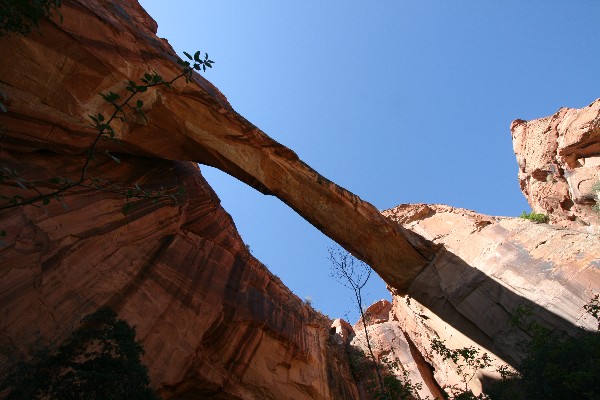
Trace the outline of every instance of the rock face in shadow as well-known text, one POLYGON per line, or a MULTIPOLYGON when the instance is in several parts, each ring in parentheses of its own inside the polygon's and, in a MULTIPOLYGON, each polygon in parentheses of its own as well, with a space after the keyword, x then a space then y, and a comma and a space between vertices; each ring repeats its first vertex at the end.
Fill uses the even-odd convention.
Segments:
POLYGON ((555 115, 530 121, 516 120, 511 125, 514 151, 519 165, 519 180, 521 188, 533 210, 537 212, 550 215, 552 223, 562 226, 586 230, 590 232, 599 233, 600 215, 590 208, 595 202, 596 193, 592 191, 592 185, 600 180, 600 99, 581 109, 561 108, 555 115))
MULTIPOLYGON (((596 326, 591 317, 584 313, 583 307, 600 287, 600 255, 598 251, 599 235, 545 224, 538 224, 519 218, 493 217, 443 205, 410 204, 387 210, 384 214, 419 235, 434 242, 440 246, 432 263, 413 283, 406 297, 394 296, 391 320, 397 320, 398 325, 435 371, 435 377, 440 386, 460 384, 460 380, 451 364, 445 363, 431 349, 432 339, 437 338, 445 340, 448 347, 453 349, 474 346, 493 355, 498 362, 485 373, 494 377, 493 369, 504 362, 515 366, 522 356, 519 343, 529 337, 527 333, 516 328, 509 321, 517 306, 531 308, 539 322, 573 334, 580 327, 594 331, 596 326)), ((482 388, 475 379, 470 386, 476 393, 482 388)))
MULTIPOLYGON (((99 157, 94 170, 108 179, 136 182, 147 188, 161 187, 174 192, 182 184, 187 192, 177 203, 164 199, 157 206, 146 200, 134 201, 128 215, 121 213, 125 200, 119 195, 80 188, 66 194, 63 200, 68 210, 55 200, 45 207, 22 207, 0 214, 0 226, 8 232, 0 253, 0 376, 4 376, 17 361, 24 360, 44 348, 54 349, 76 328, 82 317, 105 305, 112 307, 119 315, 137 328, 137 335, 146 351, 143 361, 149 366, 152 385, 163 398, 284 399, 356 399, 357 395, 344 349, 330 340, 330 320, 308 307, 248 252, 230 217, 220 206, 218 198, 202 177, 195 164, 120 155, 121 164, 99 157)), ((24 175, 35 172, 39 176, 50 176, 57 171, 68 174, 81 168, 72 158, 42 151, 23 153, 14 149, 2 151, 2 161, 8 161, 24 175)))

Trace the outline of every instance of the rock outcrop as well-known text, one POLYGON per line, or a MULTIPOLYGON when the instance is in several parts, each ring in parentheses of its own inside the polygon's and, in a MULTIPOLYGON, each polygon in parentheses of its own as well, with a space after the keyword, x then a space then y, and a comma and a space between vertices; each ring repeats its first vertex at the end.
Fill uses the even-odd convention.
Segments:
POLYGON ((600 215, 591 208, 596 202, 596 194, 592 190, 592 185, 600 180, 600 99, 582 109, 561 108, 555 115, 531 121, 515 120, 511 126, 514 150, 519 166, 519 180, 521 188, 533 210, 550 216, 551 223, 562 226, 586 230, 592 232, 599 233, 600 215))
MULTIPOLYGON (((435 380, 430 366, 424 361, 416 348, 403 331, 401 326, 392 313, 392 304, 386 300, 380 300, 369 307, 365 312, 369 341, 375 357, 381 365, 382 373, 387 374, 394 374, 404 384, 410 383, 421 398, 443 398, 440 388, 435 380)), ((368 350, 366 334, 362 319, 353 326, 352 339, 349 344, 350 348, 349 353, 354 355, 352 361, 354 369, 362 362, 368 365, 369 350, 368 350), (359 354, 364 354, 363 360, 360 360, 359 354), (357 348, 360 352, 356 352, 357 348)), ((373 398, 367 387, 369 383, 374 383, 376 373, 369 369, 363 376, 358 373, 358 384, 362 398, 373 398)))
MULTIPOLYGON (((528 338, 527 333, 513 326, 509 321, 517 307, 527 307, 533 311, 539 323, 574 334, 580 326, 593 331, 596 326, 592 318, 584 312, 583 307, 600 287, 600 253, 598 249, 600 237, 596 234, 544 224, 538 224, 519 218, 493 217, 443 205, 412 204, 398 206, 383 213, 414 232, 440 245, 432 266, 420 275, 409 289, 407 297, 394 296, 392 318, 433 368, 436 381, 442 386, 460 384, 460 379, 452 365, 445 362, 431 350, 432 339, 437 338, 445 340, 448 347, 453 349, 471 346, 493 355, 497 362, 484 374, 495 377, 494 368, 504 363, 515 366, 522 357, 520 343, 528 338)), ((479 381, 473 380, 470 387, 476 392, 482 390, 479 381)))

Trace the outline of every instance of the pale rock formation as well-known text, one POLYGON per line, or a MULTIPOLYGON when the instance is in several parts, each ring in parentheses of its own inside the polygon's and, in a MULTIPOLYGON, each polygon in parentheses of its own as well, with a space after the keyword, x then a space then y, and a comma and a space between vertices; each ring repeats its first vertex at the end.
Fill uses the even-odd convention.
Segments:
MULTIPOLYGON (((444 362, 430 349, 433 338, 445 340, 448 347, 453 349, 473 346, 492 355, 497 361, 484 375, 498 378, 493 370, 504 362, 515 366, 522 356, 519 343, 528 338, 527 334, 509 324, 511 315, 518 306, 526 306, 534 311, 539 322, 573 334, 580 327, 591 330, 596 328, 593 319, 584 313, 583 307, 600 287, 600 268, 599 235, 545 224, 538 224, 519 218, 493 217, 443 205, 410 204, 387 210, 384 214, 414 232, 440 245, 433 263, 414 282, 408 292, 408 297, 394 296, 392 317, 435 371, 436 381, 442 386, 460 384, 460 378, 451 364, 444 362)), ((475 378, 469 385, 476 394, 481 390, 481 382, 475 378)))
POLYGON ((354 331, 351 325, 346 321, 339 318, 334 320, 332 324, 330 329, 330 333, 333 339, 337 344, 346 346, 348 346, 354 335, 354 331))
MULTIPOLYGON (((397 321, 391 319, 392 304, 386 300, 380 300, 369 307, 365 312, 370 343, 377 361, 381 364, 384 373, 393 373, 401 381, 405 383, 409 381, 413 385, 420 387, 418 394, 423 398, 429 397, 434 398, 438 396, 442 398, 439 388, 433 378, 430 367, 424 362, 416 349, 405 335, 397 321)), ((362 351, 369 358, 365 329, 361 318, 354 326, 354 336, 350 345, 362 351)), ((368 391, 359 378, 359 388, 363 397, 368 398, 368 391)), ((375 381, 375 374, 373 370, 367 377, 371 382, 375 381)))
POLYGON ((561 108, 555 115, 531 121, 515 120, 511 126, 514 150, 519 166, 519 180, 521 188, 533 210, 550 216, 552 223, 562 226, 581 229, 599 234, 600 216, 590 207, 595 203, 596 197, 592 190, 592 185, 600 180, 600 99, 581 109, 561 108))
MULTIPOLYGON (((365 310, 364 313, 365 318, 368 324, 372 325, 388 321, 391 308, 391 303, 387 300, 383 299, 374 303, 365 310)), ((363 329, 363 320, 361 316, 354 326, 354 330, 363 329)))

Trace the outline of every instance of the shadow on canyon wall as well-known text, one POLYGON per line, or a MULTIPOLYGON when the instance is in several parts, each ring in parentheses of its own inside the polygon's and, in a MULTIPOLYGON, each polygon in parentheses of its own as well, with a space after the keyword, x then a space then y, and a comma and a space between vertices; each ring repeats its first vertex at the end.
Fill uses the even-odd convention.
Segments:
MULTIPOLYGON (((572 337, 582 330, 570 321, 518 293, 512 288, 503 284, 470 265, 457 255, 449 251, 442 245, 437 245, 410 231, 404 229, 409 241, 423 253, 429 254, 430 263, 413 282, 406 294, 424 305, 444 321, 476 343, 492 352, 515 368, 523 357, 523 344, 531 340, 531 334, 514 325, 515 309, 520 308, 532 311, 532 321, 554 330, 565 333, 572 337)), ((525 254, 526 265, 521 272, 530 280, 541 280, 540 276, 553 265, 537 259, 525 254)))

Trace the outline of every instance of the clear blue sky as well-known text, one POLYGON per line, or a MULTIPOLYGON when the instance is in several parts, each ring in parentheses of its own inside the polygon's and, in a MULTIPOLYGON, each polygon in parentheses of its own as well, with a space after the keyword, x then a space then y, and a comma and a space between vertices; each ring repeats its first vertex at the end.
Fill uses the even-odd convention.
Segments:
MULTIPOLYGON (((224 1, 144 0, 140 2, 159 24, 158 36, 167 38, 177 52, 201 50, 217 62, 205 76, 223 92, 235 109, 273 138, 293 150, 318 172, 383 210, 404 202, 442 203, 471 209, 485 214, 515 216, 529 208, 519 189, 509 127, 512 119, 532 119, 551 115, 561 107, 583 107, 600 96, 600 46, 600 1, 499 1, 316 1, 224 1)), ((352 324, 357 316, 349 291, 330 278, 326 251, 332 242, 279 201, 256 192, 219 171, 202 166, 203 173, 216 191, 251 250, 300 297, 311 296, 314 307, 335 318, 348 313, 352 324)), ((382 281, 373 279, 366 303, 389 296, 382 281)))

